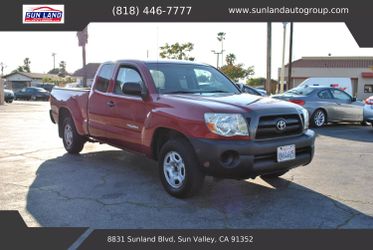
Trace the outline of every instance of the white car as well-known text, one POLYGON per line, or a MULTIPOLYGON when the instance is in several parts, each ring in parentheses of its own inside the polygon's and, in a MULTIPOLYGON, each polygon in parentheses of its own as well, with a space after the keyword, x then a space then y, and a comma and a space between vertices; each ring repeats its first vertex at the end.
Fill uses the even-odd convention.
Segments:
POLYGON ((373 95, 365 100, 364 111, 364 121, 371 123, 373 127, 373 95))

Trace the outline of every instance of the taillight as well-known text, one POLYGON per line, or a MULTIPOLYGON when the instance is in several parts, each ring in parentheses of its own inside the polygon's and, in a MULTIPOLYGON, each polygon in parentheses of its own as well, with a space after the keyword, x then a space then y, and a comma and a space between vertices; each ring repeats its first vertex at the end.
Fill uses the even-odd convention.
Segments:
POLYGON ((373 105, 373 99, 371 96, 369 99, 368 97, 365 101, 366 104, 369 105, 373 105))
POLYGON ((305 101, 303 100, 290 99, 289 101, 296 104, 303 106, 305 103, 305 101))

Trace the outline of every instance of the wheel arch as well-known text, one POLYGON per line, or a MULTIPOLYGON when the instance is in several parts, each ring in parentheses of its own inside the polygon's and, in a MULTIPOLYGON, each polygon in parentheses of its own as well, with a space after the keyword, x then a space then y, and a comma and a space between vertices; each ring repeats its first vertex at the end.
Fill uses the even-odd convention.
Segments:
POLYGON ((187 136, 181 132, 174 129, 169 128, 165 127, 158 127, 154 132, 152 137, 151 148, 152 157, 154 160, 158 160, 158 157, 160 150, 165 143, 171 138, 176 138, 176 137, 185 139, 189 144, 190 142, 187 136))

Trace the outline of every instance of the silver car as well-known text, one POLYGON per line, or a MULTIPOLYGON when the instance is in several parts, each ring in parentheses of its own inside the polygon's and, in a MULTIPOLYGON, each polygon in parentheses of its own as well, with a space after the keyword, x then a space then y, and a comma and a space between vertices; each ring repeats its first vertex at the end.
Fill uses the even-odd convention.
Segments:
POLYGON ((364 121, 367 122, 371 123, 372 127, 373 125, 373 95, 365 100, 364 111, 364 121))
POLYGON ((358 101, 345 92, 337 88, 314 86, 304 86, 300 87, 294 88, 282 94, 273 96, 275 98, 289 101, 300 105, 307 109, 310 115, 310 124, 315 127, 321 127, 328 122, 339 122, 343 121, 352 122, 363 122, 364 120, 363 114, 364 104, 362 101, 358 101))

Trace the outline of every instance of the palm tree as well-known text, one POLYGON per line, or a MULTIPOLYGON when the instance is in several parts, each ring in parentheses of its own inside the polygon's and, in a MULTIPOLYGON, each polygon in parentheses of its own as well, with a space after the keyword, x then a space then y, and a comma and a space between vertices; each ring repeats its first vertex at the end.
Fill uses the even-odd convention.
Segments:
POLYGON ((226 58, 226 63, 229 65, 233 65, 236 59, 236 56, 232 53, 231 53, 227 55, 226 58))

